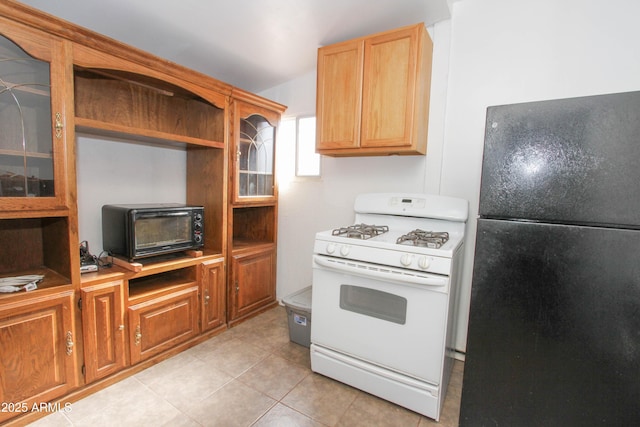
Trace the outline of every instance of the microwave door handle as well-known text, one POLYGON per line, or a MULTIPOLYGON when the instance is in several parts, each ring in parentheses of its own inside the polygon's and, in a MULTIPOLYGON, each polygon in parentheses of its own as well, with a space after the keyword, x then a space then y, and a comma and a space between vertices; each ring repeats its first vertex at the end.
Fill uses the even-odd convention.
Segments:
POLYGON ((407 273, 389 268, 383 268, 355 262, 350 260, 348 261, 332 258, 322 256, 314 255, 314 262, 318 265, 329 269, 360 276, 381 280, 388 280, 402 283, 435 287, 445 287, 449 282, 448 278, 433 276, 426 276, 407 273))
POLYGON ((170 216, 190 216, 190 213, 185 211, 180 211, 182 212, 164 212, 151 216, 161 216, 165 217, 170 216))

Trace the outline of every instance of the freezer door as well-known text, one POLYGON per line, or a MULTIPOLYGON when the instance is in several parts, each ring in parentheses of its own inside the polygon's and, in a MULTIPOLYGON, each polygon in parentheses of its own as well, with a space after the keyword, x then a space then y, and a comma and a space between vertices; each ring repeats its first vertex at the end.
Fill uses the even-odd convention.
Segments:
POLYGON ((468 340, 463 383, 460 426, 576 426, 599 425, 623 426, 640 425, 640 270, 640 231, 479 220, 473 278, 468 340))
POLYGON ((480 216, 496 218, 521 218, 564 223, 613 224, 631 226, 640 225, 640 121, 640 92, 623 93, 492 107, 488 108, 482 174, 480 216))

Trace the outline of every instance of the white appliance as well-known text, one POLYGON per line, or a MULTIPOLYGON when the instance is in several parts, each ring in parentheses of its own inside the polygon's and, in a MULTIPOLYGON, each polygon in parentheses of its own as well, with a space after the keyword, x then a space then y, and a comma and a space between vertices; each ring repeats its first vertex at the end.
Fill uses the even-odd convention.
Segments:
POLYGON ((317 233, 314 246, 312 291, 311 362, 312 370, 437 420, 440 414, 453 364, 454 301, 460 273, 465 224, 468 214, 468 202, 461 199, 432 195, 375 193, 358 195, 355 202, 355 225, 317 233))

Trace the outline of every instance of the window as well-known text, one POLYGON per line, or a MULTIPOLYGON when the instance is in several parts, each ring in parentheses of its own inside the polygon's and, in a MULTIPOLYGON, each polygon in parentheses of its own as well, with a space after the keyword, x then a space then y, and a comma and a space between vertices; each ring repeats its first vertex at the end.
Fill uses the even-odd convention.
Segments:
POLYGON ((309 116, 305 117, 298 117, 296 121, 297 132, 296 133, 296 176, 320 176, 320 155, 315 152, 316 126, 316 120, 315 116, 309 116))
POLYGON ((315 178, 320 176, 320 160, 321 156, 315 153, 315 117, 311 116, 304 116, 300 117, 292 116, 282 118, 278 129, 277 160, 278 187, 281 194, 287 191, 289 186, 297 177, 306 178, 315 178))

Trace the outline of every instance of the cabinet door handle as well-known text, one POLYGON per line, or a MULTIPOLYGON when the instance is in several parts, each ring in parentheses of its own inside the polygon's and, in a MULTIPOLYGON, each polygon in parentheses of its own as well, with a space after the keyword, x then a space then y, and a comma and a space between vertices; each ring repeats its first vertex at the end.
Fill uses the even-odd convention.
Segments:
POLYGON ((135 345, 138 346, 140 345, 141 340, 142 336, 141 332, 140 325, 137 325, 135 330, 134 341, 135 345))
POLYGON ((70 356, 72 354, 74 345, 72 333, 71 331, 68 331, 66 335, 66 354, 70 356))
POLYGON ((57 112, 56 111, 55 118, 55 136, 59 139, 62 135, 63 125, 61 117, 61 113, 57 112))
POLYGON ((210 299, 210 296, 208 295, 206 295, 204 299, 205 300, 204 304, 208 304, 210 299))
POLYGON ((125 328, 126 327, 122 324, 120 325, 119 325, 118 329, 119 331, 123 331, 125 328))

